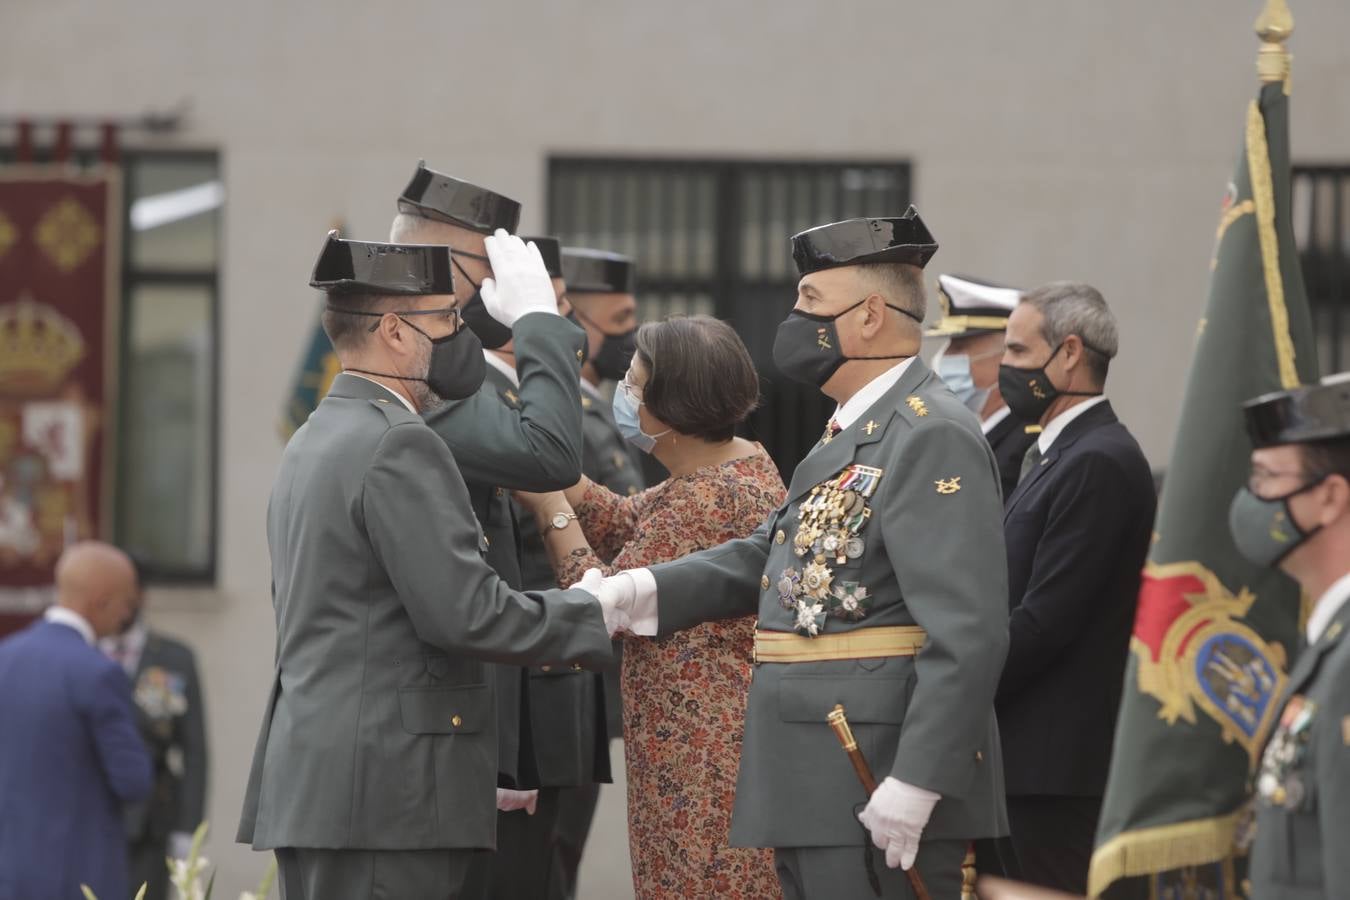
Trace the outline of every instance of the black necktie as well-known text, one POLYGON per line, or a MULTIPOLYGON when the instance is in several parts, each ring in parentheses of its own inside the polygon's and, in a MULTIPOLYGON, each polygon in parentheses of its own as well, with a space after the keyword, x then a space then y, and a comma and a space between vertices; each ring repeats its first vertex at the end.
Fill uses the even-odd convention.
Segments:
POLYGON ((1019 485, 1028 475, 1042 460, 1042 454, 1039 445, 1039 441, 1035 441, 1028 449, 1023 458, 1019 478, 1019 485))

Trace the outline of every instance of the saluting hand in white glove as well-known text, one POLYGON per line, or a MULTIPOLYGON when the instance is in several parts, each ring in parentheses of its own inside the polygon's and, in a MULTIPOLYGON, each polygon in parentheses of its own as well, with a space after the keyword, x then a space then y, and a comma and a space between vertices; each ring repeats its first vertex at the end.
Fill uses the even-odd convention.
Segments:
POLYGON ((494 275, 484 279, 480 287, 481 296, 485 307, 491 316, 504 325, 512 328, 518 319, 529 313, 542 311, 557 315, 557 300, 551 279, 538 249, 532 242, 527 245, 518 237, 499 229, 484 241, 494 275))
POLYGON ((600 604, 606 627, 611 637, 621 631, 630 630, 630 615, 635 599, 636 588, 631 575, 624 571, 614 576, 604 577, 599 569, 586 570, 581 581, 570 587, 584 590, 596 596, 600 604))
POLYGON ((504 812, 524 809, 529 815, 533 815, 536 811, 538 794, 537 790, 522 791, 497 788, 497 810, 504 812))
POLYGON ((859 818, 871 834, 874 845, 885 852, 887 867, 908 870, 913 864, 917 854, 922 833, 940 796, 936 793, 904 783, 893 777, 887 777, 877 788, 859 818))

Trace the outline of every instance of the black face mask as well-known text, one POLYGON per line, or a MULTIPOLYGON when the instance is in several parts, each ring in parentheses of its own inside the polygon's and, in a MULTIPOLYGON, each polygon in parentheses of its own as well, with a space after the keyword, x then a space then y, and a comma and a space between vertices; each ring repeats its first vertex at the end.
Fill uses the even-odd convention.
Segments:
POLYGON ((512 339, 512 330, 492 317, 482 301, 480 284, 473 281, 455 259, 457 255, 488 262, 488 257, 452 250, 451 259, 461 276, 475 288, 474 293, 461 308, 461 315, 464 321, 487 349, 499 349, 512 339))
MULTIPOLYGON (((906 359, 912 354, 900 354, 876 356, 844 356, 834 321, 863 305, 866 297, 835 315, 812 314, 794 308, 778 328, 773 348, 773 360, 780 372, 789 378, 821 388, 845 362, 856 360, 906 359)), ((922 321, 909 312, 891 304, 885 305, 917 321, 922 321)))
MULTIPOLYGON (((484 382, 486 367, 482 345, 476 335, 462 324, 457 330, 438 338, 433 338, 405 317, 422 314, 443 314, 442 310, 393 312, 406 324, 428 339, 431 345, 431 350, 427 373, 421 377, 405 376, 353 368, 348 371, 405 381, 420 381, 426 384, 433 394, 443 400, 460 400, 473 395, 484 382)), ((379 313, 328 307, 334 311, 358 316, 381 317, 386 313, 379 313)))
MULTIPOLYGON (((1055 387, 1045 370, 1063 346, 1061 342, 1041 367, 1028 369, 1019 368, 1004 364, 1000 366, 999 387, 1003 398, 1014 415, 1027 422, 1037 423, 1057 398, 1067 396, 1082 396, 1089 397, 1100 396, 1102 392, 1062 391, 1055 387)), ((1084 342, 1084 349, 1093 349, 1084 342)))
POLYGON ((625 377, 636 349, 635 335, 636 327, 618 335, 604 333, 603 329, 574 306, 573 311, 577 318, 603 334, 603 338, 600 348, 590 361, 594 366, 598 375, 603 379, 618 381, 625 377))

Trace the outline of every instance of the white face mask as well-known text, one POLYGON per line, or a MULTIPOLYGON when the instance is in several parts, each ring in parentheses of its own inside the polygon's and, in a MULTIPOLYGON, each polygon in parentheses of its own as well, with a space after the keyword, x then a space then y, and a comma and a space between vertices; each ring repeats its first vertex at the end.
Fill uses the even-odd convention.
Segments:
POLYGON ((983 409, 991 392, 991 388, 977 388, 974 383, 971 368, 972 358, 967 354, 947 354, 945 347, 934 356, 933 369, 942 379, 947 386, 965 406, 978 416, 983 409))

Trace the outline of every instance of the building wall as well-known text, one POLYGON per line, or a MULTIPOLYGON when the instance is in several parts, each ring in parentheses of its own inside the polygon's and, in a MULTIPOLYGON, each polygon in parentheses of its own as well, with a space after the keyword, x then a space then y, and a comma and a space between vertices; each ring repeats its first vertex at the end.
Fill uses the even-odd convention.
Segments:
MULTIPOLYGON (((166 144, 220 148, 227 190, 222 309, 223 379, 218 583, 213 590, 155 592, 153 621, 195 643, 204 666, 213 746, 211 857, 220 863, 223 897, 252 881, 261 863, 230 842, 271 667, 273 634, 263 510, 281 447, 274 426, 314 313, 307 275, 329 221, 341 216, 353 237, 379 239, 386 233, 395 195, 419 158, 523 200, 525 231, 542 226, 545 160, 549 152, 793 158, 902 158, 914 162, 914 199, 943 246, 932 266, 1024 285, 1057 278, 1083 279, 1100 287, 1121 320, 1122 348, 1109 391, 1155 465, 1165 464, 1207 275, 1219 201, 1238 146, 1244 106, 1255 91, 1254 0, 1106 3, 1066 0, 917 3, 876 0, 835 3, 694 0, 674 5, 598 0, 523 4, 298 2, 153 0, 130 4, 69 0, 11 0, 0 17, 0 112, 47 114, 132 114, 189 100, 188 127, 166 144)), ((1350 8, 1343 0, 1295 0, 1293 142, 1299 161, 1350 160, 1350 56, 1344 52, 1350 8)))

